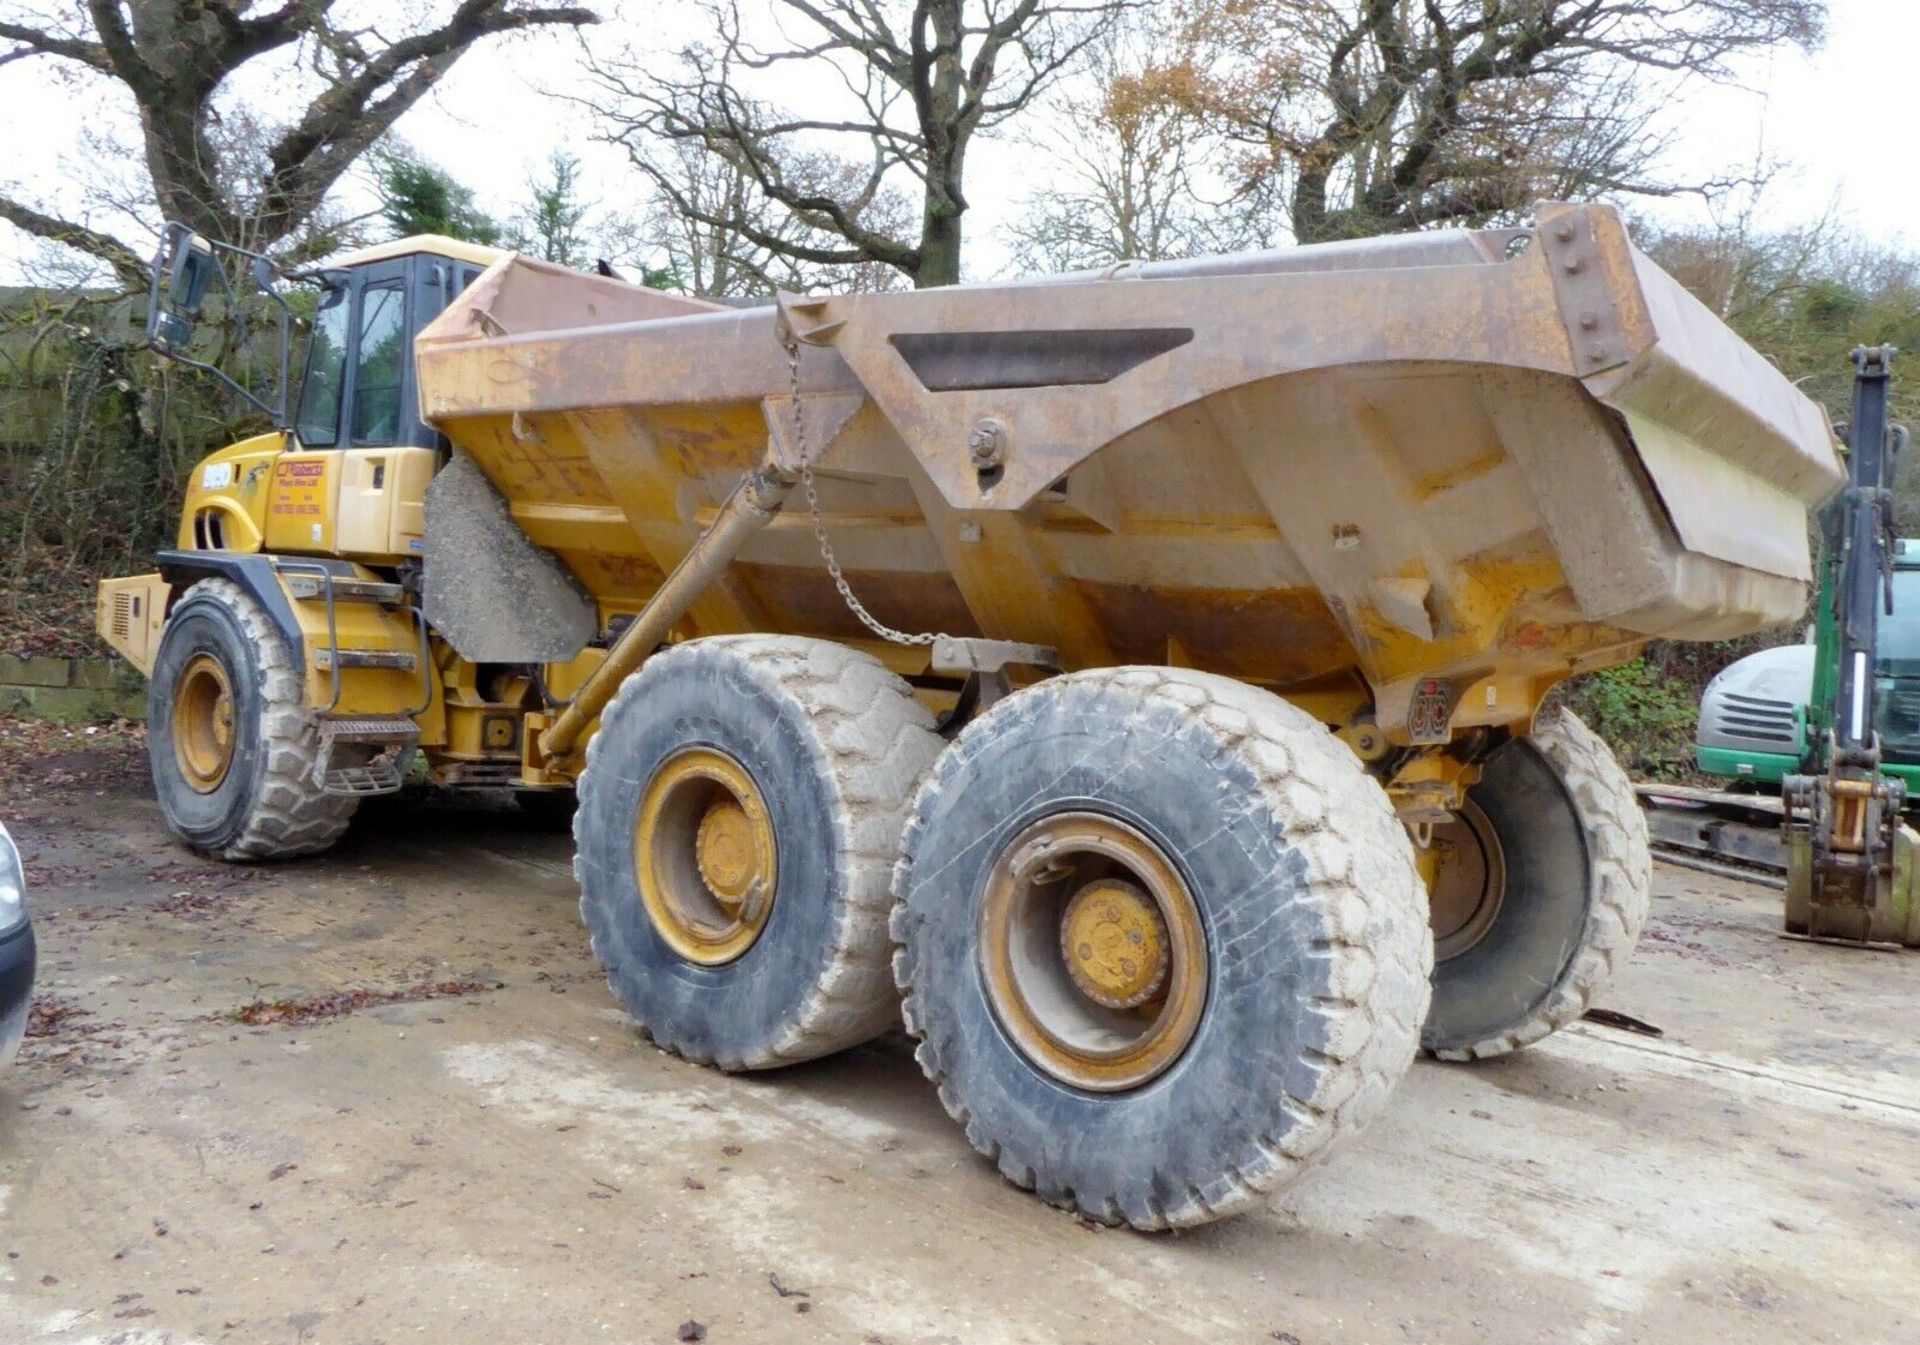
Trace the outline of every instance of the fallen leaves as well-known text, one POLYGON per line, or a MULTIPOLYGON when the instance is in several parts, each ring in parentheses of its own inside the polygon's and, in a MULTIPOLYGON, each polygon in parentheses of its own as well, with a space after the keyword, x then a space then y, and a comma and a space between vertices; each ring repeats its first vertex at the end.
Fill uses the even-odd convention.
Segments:
POLYGON ((9 801, 14 807, 42 795, 54 796, 122 784, 138 787, 146 778, 145 727, 133 720, 119 719, 103 725, 72 727, 34 719, 0 715, 0 774, 9 779, 9 801))
POLYGON ((43 995, 31 1004, 25 1036, 29 1038, 48 1038, 61 1035, 77 1024, 78 1020, 92 1016, 87 1011, 70 1002, 43 995))
POLYGON ((420 982, 396 989, 368 988, 321 993, 302 997, 271 1000, 257 999, 239 1008, 233 1015, 235 1021, 248 1026, 302 1026, 339 1018, 363 1009, 399 1003, 482 994, 503 988, 503 983, 472 980, 420 982))

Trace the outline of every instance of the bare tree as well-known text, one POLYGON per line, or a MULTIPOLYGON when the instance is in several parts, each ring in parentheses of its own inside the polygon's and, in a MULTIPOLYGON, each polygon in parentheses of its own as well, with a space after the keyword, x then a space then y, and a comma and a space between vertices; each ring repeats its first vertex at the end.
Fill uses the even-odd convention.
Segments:
POLYGON ((1122 18, 1090 47, 1084 69, 1055 89, 1049 116, 1035 119, 1046 128, 1024 138, 1045 159, 1046 171, 1006 233, 1017 268, 1050 273, 1097 267, 1125 259, 1153 260, 1272 244, 1268 210, 1244 190, 1228 202, 1217 144, 1209 135, 1196 96, 1197 58, 1183 24, 1152 13, 1122 18))
POLYGON ((776 257, 820 267, 880 262, 923 286, 952 284, 961 274, 966 162, 975 137, 1017 116, 1077 56, 1124 0, 772 0, 772 21, 749 33, 737 0, 710 0, 704 5, 717 37, 683 51, 678 70, 665 76, 628 59, 592 63, 600 92, 587 100, 678 213, 708 228, 722 228, 776 257), (751 198, 736 205, 697 200, 683 188, 684 162, 671 147, 691 145, 724 162, 751 188, 751 198), (767 71, 803 72, 817 88, 833 90, 845 110, 790 112, 756 97, 748 86, 767 71), (874 205, 895 181, 913 183, 920 207, 905 228, 886 227, 872 215, 874 205), (770 229, 756 212, 763 201, 804 225, 797 236, 770 229), (820 154, 859 170, 822 174, 820 154))
MULTIPOLYGON (((832 239, 767 197, 740 163, 711 153, 692 141, 671 141, 648 149, 648 175, 659 186, 646 220, 646 241, 660 251, 679 288, 702 297, 721 298, 771 294, 776 290, 806 291, 830 284, 841 290, 872 291, 898 287, 902 274, 879 261, 822 266, 794 255, 793 249, 832 247, 832 239)), ((857 195, 859 168, 818 153, 795 155, 787 166, 792 180, 810 183, 810 189, 847 196, 857 195)), ((863 229, 902 234, 912 226, 913 206, 903 193, 888 185, 860 207, 857 218, 863 229)))
POLYGON ((1195 38, 1212 54, 1195 86, 1196 104, 1240 147, 1239 178, 1248 185, 1280 181, 1291 231, 1300 242, 1513 215, 1541 196, 1580 197, 1609 192, 1669 194, 1702 184, 1673 184, 1657 172, 1664 142, 1657 129, 1659 104, 1687 78, 1725 79, 1738 55, 1787 43, 1811 50, 1824 38, 1825 0, 1193 0, 1195 38))
POLYGON ((790 223, 753 188, 745 172, 727 160, 708 154, 695 143, 673 141, 656 157, 647 159, 655 182, 665 173, 674 177, 674 188, 655 195, 648 217, 649 238, 664 254, 666 266, 686 292, 710 298, 737 297, 779 288, 797 288, 787 280, 791 264, 747 235, 777 235, 790 223))
MULTIPOLYGON (((120 84, 137 107, 151 208, 201 232, 259 250, 274 248, 314 215, 337 180, 477 42, 492 36, 547 25, 581 25, 595 21, 591 10, 574 6, 538 6, 515 0, 459 0, 442 21, 415 24, 395 38, 372 26, 351 27, 338 0, 80 0, 56 10, 0 19, 0 65, 42 57, 120 84), (228 133, 216 95, 243 66, 278 58, 314 87, 310 100, 267 136, 238 141, 228 133), (238 144, 258 146, 257 157, 240 152, 238 144)), ((137 281, 145 269, 136 248, 112 233, 63 218, 47 204, 0 195, 0 217, 24 230, 100 258, 125 280, 137 281)), ((280 87, 300 86, 291 76, 280 87)))

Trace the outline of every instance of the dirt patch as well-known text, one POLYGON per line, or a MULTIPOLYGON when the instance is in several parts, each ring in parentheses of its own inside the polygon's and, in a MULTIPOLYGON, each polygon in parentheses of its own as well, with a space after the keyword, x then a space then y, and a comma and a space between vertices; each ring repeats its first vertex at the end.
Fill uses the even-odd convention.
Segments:
POLYGON ((145 756, 146 729, 140 722, 122 719, 102 725, 71 727, 22 718, 0 717, 0 773, 9 779, 8 802, 13 808, 33 799, 86 793, 121 792, 126 786, 143 784, 148 774, 145 756))
POLYGON ((473 980, 422 982, 399 989, 358 989, 269 1001, 257 999, 238 1009, 232 1016, 236 1022, 255 1027, 280 1025, 301 1026, 334 1019, 371 1007, 441 998, 456 998, 487 993, 504 988, 503 983, 473 980))

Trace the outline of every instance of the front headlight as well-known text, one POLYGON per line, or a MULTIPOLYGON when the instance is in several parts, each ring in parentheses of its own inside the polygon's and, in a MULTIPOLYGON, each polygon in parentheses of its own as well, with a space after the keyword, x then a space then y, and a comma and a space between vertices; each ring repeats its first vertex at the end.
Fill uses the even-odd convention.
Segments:
POLYGON ((23 919, 25 912, 25 878, 18 851, 4 826, 0 824, 0 930, 9 929, 23 919))

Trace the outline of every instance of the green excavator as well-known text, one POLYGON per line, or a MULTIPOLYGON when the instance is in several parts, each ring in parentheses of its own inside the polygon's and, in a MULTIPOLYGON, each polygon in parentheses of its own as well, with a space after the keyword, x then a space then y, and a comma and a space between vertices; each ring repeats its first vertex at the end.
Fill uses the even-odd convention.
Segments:
POLYGON ((1893 472, 1908 435, 1888 417, 1893 349, 1882 345, 1853 351, 1854 389, 1847 428, 1849 483, 1820 516, 1824 553, 1812 644, 1761 652, 1716 678, 1703 701, 1699 756, 1703 770, 1747 781, 1780 783, 1779 798, 1649 786, 1641 790, 1656 848, 1679 862, 1784 880, 1787 934, 1830 942, 1920 947, 1920 884, 1915 875, 1920 836, 1904 819, 1920 760, 1920 547, 1894 539, 1893 472))

